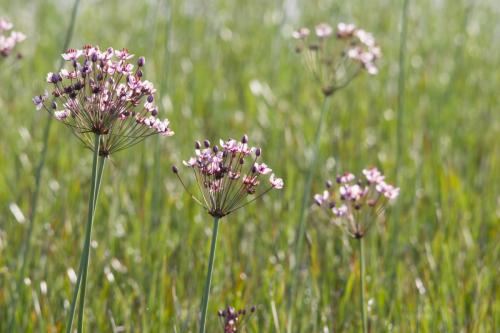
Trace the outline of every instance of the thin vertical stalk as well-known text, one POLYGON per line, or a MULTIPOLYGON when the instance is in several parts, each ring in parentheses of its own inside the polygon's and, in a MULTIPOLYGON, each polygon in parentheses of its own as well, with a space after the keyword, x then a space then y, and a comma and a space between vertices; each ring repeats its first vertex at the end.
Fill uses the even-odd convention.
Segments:
MULTIPOLYGON (((105 157, 100 157, 99 160, 98 174, 95 180, 94 197, 92 216, 91 218, 89 217, 86 233, 84 246, 83 259, 83 265, 81 274, 81 292, 79 302, 79 311, 77 333, 83 333, 84 312, 85 302, 86 288, 88 269, 90 254, 91 235, 92 229, 95 213, 95 208, 100 188, 100 183, 102 178, 102 174, 105 162, 105 157)), ((95 140, 100 142, 100 137, 96 134, 95 140)))
MULTIPOLYGON (((52 121, 52 117, 49 117, 45 125, 43 135, 43 142, 41 156, 35 170, 35 186, 30 199, 30 204, 31 208, 28 220, 28 227, 24 236, 20 256, 21 267, 18 274, 17 291, 12 308, 13 308, 14 313, 9 320, 8 331, 13 331, 12 326, 14 321, 16 308, 17 308, 17 299, 22 295, 22 285, 31 247, 31 240, 35 223, 36 212, 41 183, 42 174, 45 164, 48 147, 48 142, 52 121)), ((68 47, 73 35, 75 24, 77 14, 80 0, 75 0, 72 10, 71 16, 62 49, 63 53, 68 47)), ((64 64, 64 60, 60 61, 59 69, 61 69, 64 64)))
MULTIPOLYGON (((89 197, 88 214, 88 218, 86 228, 86 234, 81 257, 77 282, 74 290, 66 332, 71 332, 76 307, 76 303, 81 285, 86 283, 86 277, 83 273, 86 269, 86 264, 88 264, 88 256, 90 245, 90 238, 93 221, 96 196, 97 179, 100 179, 100 175, 98 175, 98 168, 102 173, 102 168, 98 166, 100 135, 95 133, 95 138, 92 169, 91 186, 89 197)), ((84 298, 83 292, 80 296, 80 301, 84 298)))
POLYGON ((326 112, 328 108, 328 103, 329 97, 325 95, 323 102, 319 119, 316 128, 315 137, 312 148, 312 159, 306 174, 306 181, 304 187, 299 215, 298 226, 296 237, 295 258, 295 264, 289 297, 288 310, 289 315, 287 325, 287 332, 291 333, 291 327, 292 325, 294 308, 293 305, 300 268, 302 250, 303 246, 305 230, 306 212, 306 208, 309 202, 313 176, 316 167, 318 156, 320 138, 326 112))
POLYGON ((209 262, 207 274, 206 279, 204 292, 201 305, 201 309, 200 328, 199 333, 205 333, 206 319, 207 310, 209 301, 209 295, 211 283, 216 246, 218 232, 219 222, 219 217, 214 217, 213 233, 212 236, 210 253, 209 258, 209 262))
POLYGON ((363 238, 359 238, 360 260, 360 310, 362 318, 362 321, 363 333, 367 333, 367 318, 366 314, 365 291, 365 262, 364 245, 363 238))
POLYGON ((404 143, 403 136, 403 121, 405 97, 405 74, 406 52, 407 28, 409 0, 404 0, 401 17, 400 45, 399 54, 399 66, 398 88, 397 111, 397 134, 396 142, 397 146, 396 165, 395 172, 396 170, 396 181, 400 171, 402 155, 404 143))

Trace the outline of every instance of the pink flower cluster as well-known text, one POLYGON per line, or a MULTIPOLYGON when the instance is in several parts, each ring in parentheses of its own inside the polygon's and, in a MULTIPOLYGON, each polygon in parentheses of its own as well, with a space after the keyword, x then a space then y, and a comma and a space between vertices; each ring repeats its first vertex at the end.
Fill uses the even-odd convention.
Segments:
POLYGON ((175 133, 170 129, 168 119, 161 120, 157 118, 158 110, 154 102, 156 90, 151 82, 143 79, 143 73, 142 69, 145 64, 144 56, 137 59, 136 66, 128 61, 134 56, 125 49, 117 50, 111 48, 101 51, 98 46, 86 45, 81 50, 69 49, 62 56, 70 65, 57 73, 47 73, 46 82, 51 85, 53 99, 52 103, 47 103, 48 94, 37 96, 32 99, 37 109, 44 108, 58 120, 71 127, 73 131, 88 147, 92 149, 93 132, 102 135, 100 153, 107 155, 134 145, 150 135, 159 134, 163 136, 171 136, 175 133), (62 105, 62 109, 58 109, 58 105, 62 105))
POLYGON ((361 65, 369 74, 374 75, 378 73, 378 69, 375 61, 381 57, 381 49, 377 44, 372 34, 361 29, 356 28, 354 24, 350 24, 340 23, 337 28, 337 38, 338 38, 347 42, 349 46, 346 54, 351 59, 360 63, 361 65))
POLYGON ((378 73, 378 69, 375 61, 381 57, 381 51, 372 34, 358 28, 353 24, 339 23, 336 31, 329 25, 325 23, 321 23, 314 28, 316 38, 312 39, 309 37, 311 33, 309 29, 304 27, 297 30, 292 33, 292 37, 298 40, 297 52, 304 55, 306 66, 313 74, 315 78, 321 82, 323 91, 326 95, 330 95, 335 91, 347 85, 353 78, 359 74, 360 69, 366 70, 369 74, 374 75, 378 73), (329 38, 335 36, 338 42, 330 42, 329 38))
POLYGON ((0 57, 6 57, 10 55, 16 44, 25 40, 26 36, 21 32, 11 31, 9 35, 4 35, 5 32, 11 30, 13 26, 11 22, 3 18, 0 18, 0 57))
MULTIPOLYGON (((184 165, 192 169, 201 192, 203 199, 197 201, 203 205, 212 216, 222 217, 250 203, 244 199, 249 195, 254 195, 261 184, 261 177, 269 175, 269 185, 255 197, 252 201, 263 195, 272 189, 282 189, 284 185, 283 180, 275 176, 271 169, 264 163, 256 162, 261 156, 262 149, 248 146, 248 138, 245 134, 241 141, 230 139, 226 141, 220 140, 220 146, 212 146, 207 139, 203 143, 195 142, 195 156, 183 161, 184 165)), ((178 176, 178 169, 173 167, 174 173, 178 176)))
POLYGON ((241 332, 245 324, 248 319, 256 310, 255 306, 252 306, 249 311, 243 309, 237 310, 230 306, 229 305, 226 309, 218 311, 218 316, 220 321, 223 328, 223 333, 234 333, 241 332))
POLYGON ((351 173, 348 172, 336 177, 336 187, 330 180, 326 184, 327 189, 323 193, 314 195, 314 200, 317 205, 325 207, 330 210, 333 215, 348 232, 352 236, 358 238, 362 238, 373 221, 383 210, 387 202, 396 198, 399 194, 400 189, 393 186, 385 182, 385 177, 376 167, 372 167, 363 170, 364 179, 356 181, 356 177, 351 173))

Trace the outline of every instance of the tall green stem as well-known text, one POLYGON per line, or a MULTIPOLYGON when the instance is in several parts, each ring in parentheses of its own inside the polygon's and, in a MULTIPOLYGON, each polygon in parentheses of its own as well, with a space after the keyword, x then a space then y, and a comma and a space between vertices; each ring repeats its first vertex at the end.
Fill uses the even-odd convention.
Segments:
POLYGON ((309 202, 313 176, 316 167, 318 156, 320 138, 326 112, 328 108, 328 103, 329 97, 325 96, 316 129, 314 142, 312 147, 313 151, 312 159, 306 174, 306 180, 303 191, 301 204, 298 223, 298 229, 296 237, 295 258, 296 262, 295 263, 294 272, 289 296, 288 311, 289 314, 287 326, 287 332, 291 332, 291 329, 293 317, 293 299, 295 296, 297 282, 300 269, 301 257, 304 239, 306 215, 306 208, 309 202))
POLYGON ((104 158, 101 157, 98 164, 99 154, 100 135, 95 133, 95 138, 92 169, 91 186, 89 197, 88 216, 85 238, 79 268, 79 272, 72 299, 66 332, 71 332, 76 308, 76 303, 80 289, 82 287, 82 291, 80 295, 80 306, 78 328, 78 332, 82 332, 83 324, 83 312, 88 264, 90 248, 91 234, 94 217, 95 207, 99 190, 101 177, 104 166, 104 158))
POLYGON ((367 318, 366 314, 365 293, 365 264, 364 245, 363 238, 359 238, 360 256, 360 308, 362 317, 362 321, 363 333, 367 333, 367 318))
POLYGON ((405 98, 405 71, 406 49, 407 32, 408 10, 409 0, 404 0, 402 11, 401 24, 400 39, 399 62, 398 90, 397 109, 397 138, 396 142, 397 146, 396 165, 396 179, 400 172, 403 149, 404 145, 403 130, 403 122, 405 98))
POLYGON ((219 222, 219 218, 214 216, 214 222, 209 259, 209 263, 208 268, 206 279, 204 292, 202 300, 201 309, 200 329, 199 332, 201 333, 205 333, 206 317, 209 299, 209 295, 211 283, 216 246, 218 232, 219 222))

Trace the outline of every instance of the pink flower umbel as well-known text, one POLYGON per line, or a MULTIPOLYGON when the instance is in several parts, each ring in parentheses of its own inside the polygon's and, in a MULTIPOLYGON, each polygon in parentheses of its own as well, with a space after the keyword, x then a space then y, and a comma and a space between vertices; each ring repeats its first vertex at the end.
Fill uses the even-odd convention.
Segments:
POLYGON ((362 238, 373 223, 376 218, 384 209, 388 201, 395 199, 399 194, 399 189, 389 184, 385 183, 383 174, 376 167, 372 167, 363 170, 364 179, 356 180, 354 174, 348 173, 337 176, 335 184, 330 181, 326 182, 326 189, 323 193, 314 195, 314 202, 318 205, 328 209, 340 226, 344 228, 350 236, 357 238, 362 238))
MULTIPOLYGON (((259 148, 248 146, 248 139, 246 135, 239 141, 231 139, 226 141, 220 140, 220 146, 215 145, 211 146, 210 142, 206 139, 203 143, 195 142, 195 156, 183 162, 185 166, 192 169, 203 199, 198 199, 194 196, 195 200, 207 209, 210 215, 220 218, 229 214, 255 200, 273 189, 282 189, 284 185, 283 180, 275 176, 271 169, 264 163, 258 163, 263 151, 259 148), (249 195, 253 198, 248 200, 249 195)), ((188 192, 186 187, 179 175, 179 171, 175 165, 172 169, 188 192)))
POLYGON ((375 62, 381 57, 381 52, 372 35, 364 30, 358 28, 353 24, 339 23, 335 35, 333 27, 325 23, 320 23, 315 28, 315 37, 310 37, 310 30, 307 28, 300 28, 291 35, 299 41, 296 50, 303 57, 306 67, 310 71, 321 86, 323 93, 328 96, 347 85, 363 70, 372 75, 379 73, 375 62))
POLYGON ((61 55, 68 63, 67 68, 63 69, 58 73, 48 73, 46 79, 51 88, 52 102, 48 103, 48 94, 33 97, 33 101, 37 109, 45 108, 49 113, 72 129, 73 133, 90 149, 94 149, 94 134, 98 134, 100 138, 99 154, 104 157, 137 144, 149 136, 157 134, 164 136, 171 136, 175 133, 170 129, 168 119, 160 120, 158 116, 158 109, 155 105, 155 89, 152 83, 144 79, 142 69, 145 64, 145 58, 139 57, 135 65, 127 61, 133 57, 125 48, 117 52, 111 48, 101 51, 98 46, 86 45, 82 50, 70 49, 61 55))
POLYGON ((255 313, 257 307, 253 306, 249 310, 243 309, 237 310, 229 305, 226 309, 218 311, 218 315, 220 323, 223 328, 223 333, 234 333, 243 332, 243 328, 250 317, 255 313))
POLYGON ((3 34, 8 31, 9 31, 13 28, 13 24, 9 21, 3 18, 0 18, 0 59, 8 57, 11 54, 17 43, 24 41, 26 37, 23 33, 12 31, 8 34, 3 34))

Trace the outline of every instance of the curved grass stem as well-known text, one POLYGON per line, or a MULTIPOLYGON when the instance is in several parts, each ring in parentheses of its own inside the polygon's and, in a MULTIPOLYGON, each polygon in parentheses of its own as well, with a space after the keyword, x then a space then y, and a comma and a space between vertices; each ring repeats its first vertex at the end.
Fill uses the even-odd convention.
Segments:
POLYGON ((209 295, 211 283, 216 246, 218 232, 219 222, 219 218, 214 216, 213 235, 212 233, 211 247, 210 251, 208 269, 206 279, 204 292, 201 305, 201 311, 200 326, 199 333, 205 333, 206 317, 209 299, 209 295))

